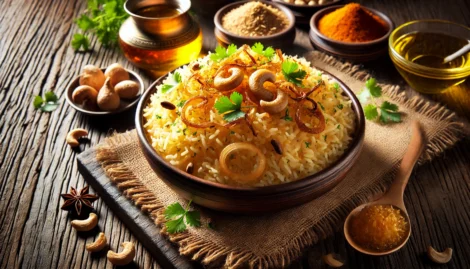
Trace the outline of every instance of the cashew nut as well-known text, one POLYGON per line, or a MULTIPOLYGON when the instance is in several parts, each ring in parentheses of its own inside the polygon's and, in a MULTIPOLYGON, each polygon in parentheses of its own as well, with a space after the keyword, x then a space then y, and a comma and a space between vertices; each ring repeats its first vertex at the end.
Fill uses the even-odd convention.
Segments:
POLYGON ((79 146, 79 142, 78 139, 80 138, 88 135, 88 131, 84 129, 78 128, 76 129, 74 129, 69 132, 66 137, 66 143, 72 147, 76 147, 79 146))
POLYGON ((140 85, 134 81, 130 80, 124 80, 126 81, 122 81, 115 85, 114 89, 119 96, 120 98, 129 99, 135 98, 139 91, 140 87, 140 85))
POLYGON ((133 243, 131 242, 124 242, 120 245, 124 248, 121 252, 117 253, 112 251, 108 251, 107 256, 108 259, 113 265, 120 266, 129 264, 134 259, 135 255, 135 247, 133 243))
POLYGON ((325 263, 331 267, 336 268, 342 267, 344 265, 344 261, 340 258, 338 254, 332 253, 328 254, 323 256, 323 260, 325 263))
POLYGON ((108 78, 110 78, 112 87, 115 87, 119 82, 130 79, 129 74, 124 67, 118 63, 114 63, 109 66, 108 67, 105 71, 104 75, 108 78))
POLYGON ((101 69, 95 66, 91 65, 87 65, 83 67, 83 71, 81 77, 80 75, 79 84, 82 85, 86 85, 98 90, 102 87, 105 81, 105 76, 101 69))
POLYGON ((439 252, 435 250, 432 246, 429 246, 427 252, 428 256, 432 261, 436 263, 443 264, 447 263, 451 260, 453 251, 452 248, 446 248, 443 252, 439 252))
POLYGON ((96 101, 98 93, 98 91, 92 87, 87 85, 83 85, 78 87, 73 91, 72 98, 73 102, 79 104, 84 104, 84 102, 86 106, 88 104, 92 105, 96 105, 96 101))
POLYGON ((98 252, 102 250, 106 245, 107 244, 107 240, 105 234, 102 232, 100 232, 97 239, 93 242, 88 244, 87 243, 85 247, 87 251, 92 252, 98 252))
POLYGON ((118 109, 120 104, 120 99, 119 95, 115 92, 113 87, 111 84, 111 79, 107 78, 104 85, 100 90, 97 97, 97 103, 100 109, 106 111, 110 111, 118 109))
POLYGON ((281 90, 279 88, 277 91, 277 95, 275 99, 271 101, 267 101, 263 100, 260 101, 260 105, 264 110, 270 114, 275 114, 280 112, 284 110, 288 104, 288 95, 281 90))
POLYGON ((250 89, 256 97, 262 100, 270 101, 274 99, 274 94, 268 90, 263 86, 264 82, 268 81, 274 83, 275 81, 275 74, 272 72, 268 70, 264 69, 259 69, 252 74, 249 79, 249 87, 250 89))
POLYGON ((239 86, 242 82, 244 78, 244 74, 242 70, 239 68, 233 67, 227 70, 222 70, 214 79, 214 87, 221 92, 231 90, 239 86))
POLYGON ((93 229, 98 223, 98 217, 96 214, 92 213, 91 212, 89 216, 87 219, 81 220, 75 220, 71 221, 71 223, 72 227, 76 229, 78 231, 89 231, 93 229))

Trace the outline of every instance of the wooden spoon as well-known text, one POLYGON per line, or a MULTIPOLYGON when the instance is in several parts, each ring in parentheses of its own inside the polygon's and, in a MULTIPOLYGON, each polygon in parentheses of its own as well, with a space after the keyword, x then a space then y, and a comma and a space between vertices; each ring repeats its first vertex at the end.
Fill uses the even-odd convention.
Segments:
POLYGON ((412 134, 410 143, 402 160, 395 179, 392 183, 388 191, 378 200, 360 206, 354 209, 347 217, 344 224, 344 232, 346 239, 350 245, 358 251, 365 254, 378 256, 392 253, 403 247, 409 239, 411 232, 411 225, 407 211, 404 202, 403 197, 404 191, 414 166, 422 152, 424 148, 424 139, 422 129, 420 125, 416 120, 412 124, 412 134), (402 240, 402 242, 392 249, 384 251, 375 250, 371 250, 363 247, 354 242, 350 233, 350 222, 353 216, 357 215, 364 207, 372 205, 391 205, 400 210, 408 223, 407 233, 402 240))

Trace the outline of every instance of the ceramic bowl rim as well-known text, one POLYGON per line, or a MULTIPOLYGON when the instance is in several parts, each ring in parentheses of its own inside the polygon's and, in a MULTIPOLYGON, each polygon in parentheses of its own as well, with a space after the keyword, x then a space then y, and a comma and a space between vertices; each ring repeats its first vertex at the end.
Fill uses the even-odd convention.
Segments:
POLYGON ((361 6, 375 15, 379 16, 388 26, 388 31, 381 37, 377 39, 371 41, 363 42, 348 42, 336 40, 330 38, 322 34, 319 30, 317 26, 318 21, 324 16, 332 12, 337 9, 342 8, 348 4, 343 5, 336 5, 327 7, 318 11, 311 17, 310 22, 310 29, 318 36, 322 39, 335 44, 343 46, 355 47, 359 48, 362 47, 366 47, 376 45, 386 41, 394 30, 394 23, 390 17, 379 11, 375 9, 367 7, 361 6))
MULTIPOLYGON (((331 77, 335 81, 337 82, 351 101, 356 119, 356 126, 351 143, 340 157, 328 167, 316 173, 291 182, 274 185, 259 187, 247 187, 233 186, 225 184, 208 181, 185 172, 173 166, 163 159, 150 144, 144 129, 144 121, 143 112, 144 108, 148 103, 151 95, 157 91, 156 86, 164 80, 168 75, 163 76, 152 83, 142 96, 139 102, 136 112, 135 121, 136 129, 140 144, 153 161, 155 161, 164 166, 173 173, 175 173, 181 177, 185 178, 205 186, 221 190, 225 190, 242 193, 247 192, 251 193, 256 192, 267 194, 277 194, 302 189, 310 185, 318 183, 326 179, 335 172, 335 168, 343 166, 348 162, 348 157, 351 156, 358 147, 362 147, 365 133, 365 119, 363 110, 361 105, 354 93, 346 84, 330 73, 314 66, 315 68, 331 77)), ((357 161, 356 157, 353 162, 357 161)))
POLYGON ((271 0, 274 2, 279 3, 286 6, 294 8, 305 8, 314 9, 327 7, 338 4, 340 2, 344 0, 333 0, 332 2, 318 5, 310 5, 306 4, 302 5, 298 5, 291 3, 283 2, 283 0, 271 0))
POLYGON ((139 15, 134 11, 131 11, 128 6, 130 1, 131 2, 135 0, 126 0, 126 1, 123 6, 124 9, 127 14, 132 17, 135 18, 142 20, 151 21, 158 21, 170 19, 178 17, 188 12, 191 8, 192 4, 190 0, 178 0, 175 2, 184 1, 186 5, 184 9, 179 13, 175 15, 167 17, 161 17, 155 18, 151 17, 147 17, 139 15))
MULTIPOLYGON (((140 94, 126 106, 120 109, 113 111, 94 111, 86 109, 74 103, 71 96, 74 90, 73 85, 79 85, 79 80, 81 75, 78 75, 71 80, 67 86, 66 95, 66 100, 68 104, 78 111, 85 114, 94 116, 111 115, 120 113, 125 111, 131 108, 137 104, 140 100, 143 95, 144 89, 144 85, 143 81, 139 75, 135 72, 131 70, 125 68, 126 71, 131 75, 130 80, 137 80, 140 86, 138 94, 140 94)), ((99 68, 104 72, 107 68, 99 68)))
POLYGON ((222 15, 237 7, 249 2, 253 2, 250 0, 245 0, 243 1, 237 1, 224 6, 218 10, 214 17, 214 22, 215 26, 219 31, 228 36, 239 39, 243 39, 252 41, 259 40, 262 44, 262 41, 279 38, 283 36, 293 30, 295 26, 295 17, 292 11, 287 7, 275 2, 260 0, 257 1, 274 7, 282 11, 289 21, 289 25, 282 31, 278 33, 272 35, 266 36, 253 36, 255 37, 237 35, 225 29, 222 25, 222 15))

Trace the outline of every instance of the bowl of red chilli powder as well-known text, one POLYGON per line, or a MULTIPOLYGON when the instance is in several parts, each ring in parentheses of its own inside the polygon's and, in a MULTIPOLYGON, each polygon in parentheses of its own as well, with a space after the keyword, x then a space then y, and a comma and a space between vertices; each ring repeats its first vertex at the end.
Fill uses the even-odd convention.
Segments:
POLYGON ((394 24, 390 18, 384 14, 374 9, 364 7, 356 3, 349 3, 351 4, 332 6, 321 10, 315 13, 310 20, 310 39, 313 45, 318 49, 339 57, 352 60, 363 61, 373 60, 387 53, 387 44, 388 38, 394 28, 394 24))

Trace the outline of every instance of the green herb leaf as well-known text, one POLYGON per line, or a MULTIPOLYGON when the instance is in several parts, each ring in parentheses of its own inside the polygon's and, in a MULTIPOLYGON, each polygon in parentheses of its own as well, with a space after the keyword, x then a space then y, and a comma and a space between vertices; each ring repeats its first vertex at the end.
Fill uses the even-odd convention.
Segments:
POLYGON ((367 80, 365 84, 366 89, 368 89, 370 93, 373 97, 379 97, 382 95, 382 91, 381 87, 377 85, 376 80, 373 78, 371 78, 367 80))
POLYGON ((236 92, 233 92, 230 96, 230 100, 227 96, 223 96, 216 101, 214 105, 219 114, 224 114, 224 120, 231 122, 232 121, 236 120, 245 116, 245 112, 241 111, 241 105, 243 101, 243 97, 240 93, 236 92))
POLYGON ((186 102, 186 100, 181 100, 177 105, 177 107, 181 107, 180 108, 184 106, 186 102))
POLYGON ((364 90, 360 92, 357 96, 359 100, 362 104, 366 104, 371 96, 370 92, 368 90, 364 90))
POLYGON ((170 80, 165 83, 162 87, 162 93, 165 94, 170 92, 177 88, 181 82, 182 81, 181 76, 179 73, 180 72, 174 72, 174 74, 170 76, 170 80))
POLYGON ((275 53, 275 50, 271 47, 267 47, 264 51, 264 45, 259 42, 257 42, 251 47, 254 52, 256 52, 256 53, 264 56, 270 60, 274 57, 275 53))
POLYGON ((54 103, 58 101, 58 98, 54 92, 50 91, 49 91, 45 93, 44 98, 45 96, 45 101, 48 102, 54 102, 54 103))
POLYGON ((311 143, 309 142, 305 142, 305 144, 306 148, 310 148, 311 143))
POLYGON ((33 105, 35 109, 39 109, 42 105, 44 102, 43 98, 40 96, 35 96, 34 100, 33 101, 33 105))
POLYGON ((380 111, 380 121, 384 123, 393 122, 401 122, 401 114, 398 110, 398 106, 389 102, 385 101, 381 104, 380 111))
POLYGON ((189 211, 189 205, 191 202, 191 200, 188 204, 188 209, 183 208, 179 203, 174 203, 170 205, 165 209, 164 214, 167 221, 165 225, 167 228, 168 233, 178 233, 186 230, 187 227, 186 224, 193 227, 201 227, 200 214, 198 211, 189 211))
POLYGON ((377 107, 373 104, 368 104, 368 105, 364 107, 364 112, 366 119, 371 120, 375 120, 378 116, 378 112, 377 107))
POLYGON ((84 14, 82 14, 79 18, 75 20, 75 21, 79 28, 85 32, 91 29, 96 26, 96 23, 88 16, 84 14))
POLYGON ((291 121, 293 120, 292 117, 289 116, 289 109, 287 108, 285 112, 285 116, 281 119, 284 119, 286 121, 291 121))
POLYGON ((236 52, 237 50, 237 46, 234 44, 230 44, 227 48, 227 49, 221 46, 217 46, 214 53, 210 54, 210 59, 213 61, 218 62, 230 56, 236 52))
POLYGON ((342 110, 344 107, 344 105, 342 104, 338 104, 337 107, 338 109, 342 110))
POLYGON ((46 112, 51 112, 57 109, 59 105, 60 104, 54 103, 47 103, 41 107, 41 111, 46 112))
POLYGON ((82 34, 74 34, 73 38, 71 42, 72 48, 76 51, 78 51, 82 49, 84 51, 88 51, 90 43, 88 37, 82 34))
POLYGON ((293 83, 298 86, 301 86, 303 78, 305 78, 307 72, 299 68, 299 66, 296 62, 288 60, 287 60, 282 63, 282 72, 286 80, 293 83))

